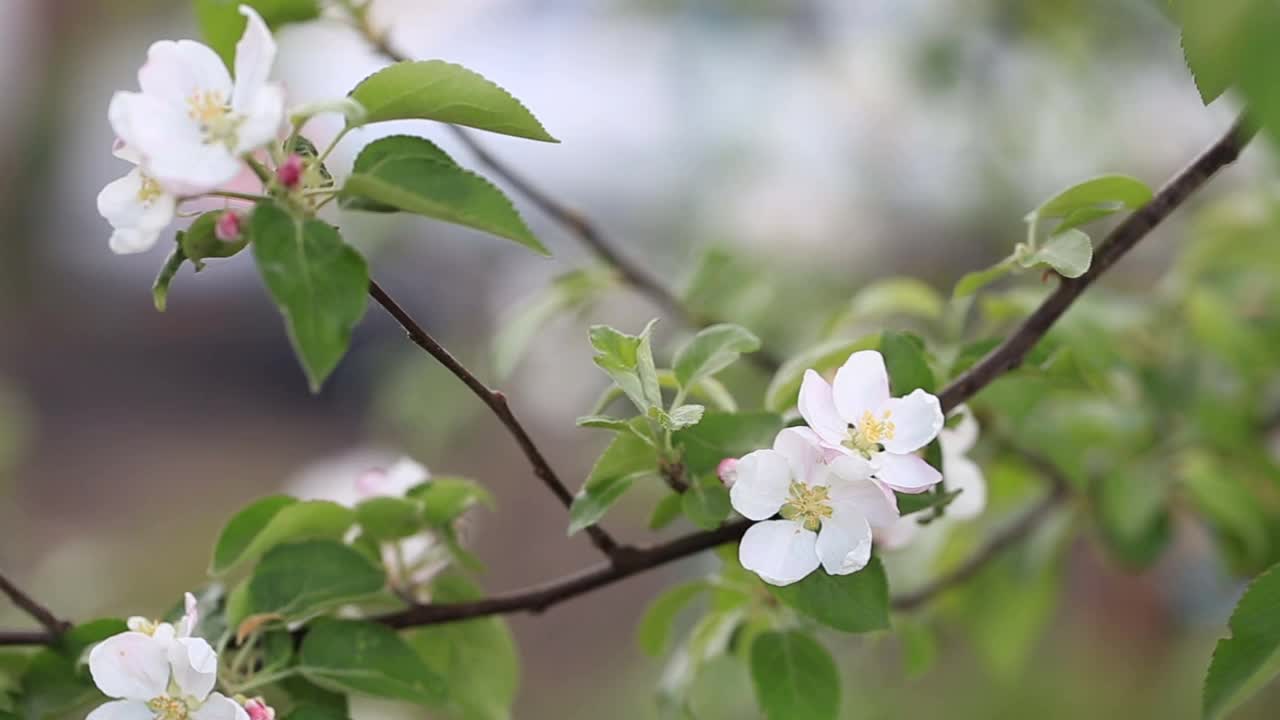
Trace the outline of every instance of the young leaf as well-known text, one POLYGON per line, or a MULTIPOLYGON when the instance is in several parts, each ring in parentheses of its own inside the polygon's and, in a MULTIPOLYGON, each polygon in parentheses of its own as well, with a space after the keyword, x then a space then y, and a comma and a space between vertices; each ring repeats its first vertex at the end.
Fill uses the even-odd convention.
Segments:
POLYGON ((675 431, 696 425, 703 418, 705 411, 705 406, 694 404, 686 404, 675 408, 669 413, 657 408, 653 408, 652 412, 656 413, 662 426, 668 430, 675 431))
POLYGON ((217 52, 229 68, 233 66, 236 46, 244 32, 248 20, 238 11, 239 5, 247 5, 254 8, 273 31, 286 23, 309 21, 320 16, 321 9, 319 0, 196 0, 195 9, 197 20, 206 43, 217 52))
POLYGON ((360 526, 363 534, 377 542, 398 540, 421 532, 424 528, 420 504, 408 499, 396 497, 375 497, 364 500, 355 506, 356 520, 360 526))
POLYGON ((543 127, 527 108, 502 88, 476 73, 461 66, 438 60, 397 63, 374 73, 356 86, 349 95, 366 109, 365 123, 407 119, 432 120, 541 141, 558 142, 543 127))
POLYGON ((799 631, 763 632, 752 642, 750 658, 751 675, 759 703, 769 720, 820 720, 837 718, 840 704, 840 681, 835 663, 826 649, 807 634, 799 631))
POLYGON ((697 425, 677 432, 673 436, 673 442, 683 450, 682 460, 690 476, 712 473, 723 459, 740 457, 754 450, 771 446, 774 438, 782 427, 782 419, 776 414, 764 412, 734 413, 707 412, 697 425))
POLYGON ((593 360, 622 390, 642 414, 647 414, 650 408, 661 408, 663 404, 651 347, 651 333, 656 320, 649 322, 639 335, 631 336, 604 325, 591 326, 588 337, 596 352, 593 360))
POLYGON ((637 641, 642 651, 654 658, 665 654, 675 620, 680 611, 702 593, 711 590, 710 584, 702 580, 697 580, 668 588, 651 603, 643 615, 637 628, 637 641))
POLYGON ((312 391, 316 392, 344 355, 350 342, 352 330, 364 314, 369 283, 368 269, 360 253, 344 243, 334 227, 318 220, 297 218, 273 203, 260 203, 254 210, 250 225, 254 255, 266 285, 285 319, 291 341, 308 377, 312 391))
POLYGON ((153 302, 157 311, 164 312, 167 306, 167 298, 172 281, 183 264, 187 259, 183 251, 181 241, 181 231, 179 231, 179 240, 159 271, 153 283, 152 290, 153 302))
POLYGON ((1273 567, 1255 579, 1242 596, 1229 621, 1230 636, 1218 641, 1205 679, 1202 710, 1202 717, 1207 720, 1220 718, 1260 689, 1280 672, 1280 571, 1273 567))
POLYGON ((610 430, 616 432, 629 432, 631 426, 629 420, 602 415, 591 415, 577 418, 576 425, 580 427, 584 427, 610 430))
POLYGON ((648 525, 651 530, 660 530, 668 526, 681 515, 683 507, 683 495, 672 492, 663 497, 655 506, 651 514, 648 525))
POLYGON ((359 552, 336 540, 314 540, 280 545, 265 553, 257 566, 249 583, 249 598, 255 614, 276 614, 288 619, 302 619, 322 610, 370 595, 382 589, 385 583, 384 572, 359 552))
POLYGON ((1069 229, 1065 231, 1058 231, 1047 239, 1033 251, 1019 258, 1018 262, 1026 269, 1042 264, 1050 266, 1059 274, 1065 277, 1074 278, 1083 275, 1090 268, 1092 256, 1092 244, 1088 235, 1078 229, 1069 229))
POLYGON ((712 474, 703 476, 692 483, 687 491, 682 494, 682 511, 698 527, 708 530, 718 527, 727 517, 731 508, 728 491, 718 477, 712 474))
POLYGON ((1044 218, 1064 217, 1083 209, 1093 208, 1116 210, 1124 208, 1136 209, 1147 203, 1153 196, 1152 189, 1141 181, 1127 175, 1111 174, 1093 178, 1074 185, 1048 199, 1027 216, 1027 222, 1034 224, 1044 218))
POLYGON ((271 496, 256 501, 233 516, 221 532, 215 545, 210 572, 216 575, 225 573, 241 563, 254 559, 270 548, 285 541, 318 538, 340 538, 355 521, 354 511, 329 501, 299 501, 289 496, 271 496))
POLYGON ((450 476, 437 476, 410 492, 410 496, 415 498, 423 504, 422 516, 427 523, 438 527, 447 525, 469 509, 477 505, 483 505, 491 509, 494 507, 494 498, 488 490, 474 481, 465 478, 450 476))
POLYGON ((1012 256, 992 266, 982 270, 970 272, 961 277, 953 289, 953 297, 958 298, 966 297, 1014 271, 1016 268, 1012 256))
POLYGON ((353 692, 436 707, 445 700, 447 690, 444 682, 394 630, 374 622, 321 619, 310 625, 302 643, 297 666, 305 678, 322 687, 340 692, 353 692))
POLYGON ((404 211, 472 228, 512 240, 542 255, 550 254, 529 229, 511 202, 502 191, 480 176, 454 164, 424 156, 397 156, 384 159, 369 170, 352 174, 340 192, 340 205, 353 209, 368 209, 383 210, 387 208, 404 211))
POLYGON ((873 557, 865 568, 849 575, 831 575, 821 570, 811 573, 801 581, 787 586, 768 586, 768 590, 783 603, 825 625, 845 632, 860 633, 889 628, 889 599, 887 578, 880 560, 873 557))
POLYGON ((690 387, 702 378, 712 376, 735 362, 742 354, 757 351, 761 344, 759 338, 741 326, 730 324, 718 324, 703 329, 676 353, 673 365, 676 381, 683 387, 690 387))
POLYGON ((573 534, 588 526, 596 523, 605 513, 630 487, 636 478, 656 472, 656 458, 654 449, 633 433, 619 433, 597 461, 582 489, 574 498, 570 510, 569 535, 573 534))

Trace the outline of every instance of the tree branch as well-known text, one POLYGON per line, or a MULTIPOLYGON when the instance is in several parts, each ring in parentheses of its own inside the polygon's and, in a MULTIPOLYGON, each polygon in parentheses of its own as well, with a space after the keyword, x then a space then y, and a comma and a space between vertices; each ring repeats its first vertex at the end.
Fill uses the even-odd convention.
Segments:
POLYGON ((59 619, 49 610, 20 589, 15 584, 2 574, 0 574, 0 591, 10 599, 14 605, 25 612, 43 626, 47 632, 40 634, 55 639, 72 626, 70 623, 59 619))
MULTIPOLYGON (((438 361, 460 380, 483 402, 487 405, 515 440, 533 468, 534 473, 566 509, 572 504, 573 495, 559 478, 510 408, 506 397, 503 393, 489 388, 428 333, 375 282, 370 280, 369 295, 389 313, 404 330, 412 341, 438 361)), ((605 555, 613 559, 626 552, 603 528, 595 525, 585 528, 590 540, 605 555)))
POLYGON ((49 645, 56 641, 56 636, 49 633, 40 631, 0 631, 0 647, 7 646, 22 646, 49 645))

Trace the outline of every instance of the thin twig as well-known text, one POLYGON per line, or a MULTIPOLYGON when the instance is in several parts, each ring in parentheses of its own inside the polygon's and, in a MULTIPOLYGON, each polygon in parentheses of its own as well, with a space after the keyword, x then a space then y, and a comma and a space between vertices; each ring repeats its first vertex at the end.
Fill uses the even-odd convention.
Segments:
POLYGON ((29 615, 43 626, 47 631, 47 635, 55 638, 71 627, 70 623, 59 619, 50 610, 39 603, 19 588, 15 584, 2 574, 0 574, 0 591, 10 599, 14 605, 29 615))
MULTIPOLYGON (((566 509, 572 504, 573 495, 560 479, 512 411, 504 394, 488 387, 428 333, 375 282, 370 280, 369 295, 389 313, 404 330, 412 341, 442 364, 488 406, 514 439, 532 466, 534 473, 566 509)), ((603 528, 593 525, 585 529, 595 546, 608 557, 613 558, 627 550, 616 542, 603 528)))
POLYGON ((24 646, 49 645, 56 641, 56 637, 48 632, 38 631, 0 631, 0 647, 7 646, 24 646))

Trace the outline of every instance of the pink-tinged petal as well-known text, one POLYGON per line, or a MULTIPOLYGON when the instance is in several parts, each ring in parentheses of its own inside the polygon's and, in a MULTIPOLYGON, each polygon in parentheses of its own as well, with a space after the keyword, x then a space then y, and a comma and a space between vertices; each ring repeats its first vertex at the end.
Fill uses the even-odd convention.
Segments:
POLYGON ((745 533, 739 546, 739 559, 743 567, 757 574, 765 582, 778 586, 785 586, 801 580, 819 566, 819 559, 815 548, 818 535, 794 522, 786 520, 774 520, 754 524, 745 533))
POLYGON ((117 138, 113 144, 112 151, 113 156, 136 165, 142 164, 142 158, 140 154, 126 143, 123 139, 117 138))
POLYGON ((114 128, 144 159, 144 170, 168 192, 175 195, 195 195, 218 188, 241 173, 242 162, 219 143, 206 143, 199 126, 181 111, 164 102, 145 95, 118 93, 112 102, 113 126, 118 119, 120 126, 114 128), (126 132, 135 134, 131 138, 126 132))
POLYGON ((117 142, 129 148, 132 155, 136 160, 135 164, 140 164, 143 160, 135 143, 137 135, 131 123, 132 114, 131 110, 136 98, 142 96, 138 93, 119 91, 114 93, 109 103, 108 112, 109 123, 118 138, 117 142))
POLYGON ((190 715, 191 720, 249 720, 249 715, 243 707, 231 699, 215 691, 197 708, 190 715))
POLYGON ((869 562, 873 541, 871 528, 866 519, 855 510, 846 507, 843 511, 837 510, 833 516, 824 520, 816 542, 816 550, 823 568, 831 575, 847 575, 862 569, 869 562))
POLYGON ((190 637, 198 625, 199 620, 198 603, 195 597, 192 593, 188 592, 184 594, 184 615, 179 621, 176 628, 176 633, 177 637, 190 637))
POLYGON ((968 452, 975 446, 980 430, 979 424, 967 405, 959 405, 952 414, 953 418, 958 414, 961 419, 954 427, 950 428, 944 426, 939 432, 943 453, 947 455, 962 455, 968 452))
POLYGON ((889 398, 889 381, 882 355, 878 351, 867 350, 853 353, 836 373, 833 385, 834 404, 840 416, 848 423, 857 424, 866 412, 876 412, 889 398))
POLYGON ((95 646, 89 655, 89 669, 94 682, 103 693, 112 698, 147 701, 164 693, 169 682, 170 668, 164 644, 143 633, 129 631, 112 636, 95 646))
POLYGON ((154 714, 142 700, 115 700, 99 706, 92 711, 86 716, 85 720, 153 720, 154 714))
POLYGON ((900 517, 896 502, 887 498, 880 485, 873 480, 861 480, 832 483, 829 491, 834 517, 838 522, 842 516, 858 516, 864 518, 874 528, 887 528, 895 524, 900 517))
POLYGON ((169 645, 168 659, 172 667, 173 679, 183 694, 201 700, 207 697, 215 685, 217 676, 217 655, 208 642, 201 638, 186 637, 177 639, 169 645))
POLYGON ((751 520, 761 520, 771 517, 779 511, 787 499, 792 478, 791 469, 785 456, 773 450, 763 449, 752 452, 740 459, 736 468, 736 479, 730 491, 731 506, 739 513, 751 520))
POLYGON ((873 529, 874 544, 884 550, 898 550, 910 544, 919 535, 923 528, 918 522, 915 515, 900 518, 895 524, 888 528, 878 529, 873 529))
POLYGON ((847 434, 848 424, 837 411, 833 399, 832 387, 815 371, 811 369, 805 371, 798 399, 798 409, 807 424, 825 443, 836 446, 840 445, 847 434))
POLYGON ((885 452, 876 455, 877 477, 884 485, 901 492, 914 494, 926 491, 942 480, 941 473, 919 457, 914 455, 901 455, 885 452))
POLYGON ((285 94, 281 85, 269 84, 260 88, 247 100, 244 108, 236 110, 244 116, 237 132, 237 154, 245 154, 263 147, 277 140, 285 121, 285 94))
POLYGON ((255 97, 266 84, 276 57, 277 47, 269 28, 261 16, 251 6, 241 4, 239 11, 247 20, 245 31, 236 45, 234 90, 231 99, 232 108, 237 112, 246 113, 255 101, 255 97))
POLYGON ((231 78, 223 62, 213 50, 203 44, 189 40, 155 42, 149 49, 147 61, 139 71, 138 78, 142 92, 180 108, 185 108, 190 99, 198 94, 211 93, 220 94, 224 102, 230 102, 232 87, 231 78))
POLYGON ((985 508, 987 497, 987 489, 983 472, 977 464, 965 457, 949 457, 944 459, 945 485, 948 491, 961 490, 960 494, 945 508, 946 516, 962 519, 970 519, 979 516, 985 508))
POLYGON ((937 397, 918 388, 903 398, 889 399, 883 406, 882 414, 886 412, 894 426, 893 434, 882 441, 885 450, 891 453, 903 454, 913 452, 925 446, 935 438, 944 425, 944 417, 937 397))
MULTIPOLYGON (((186 212, 206 212, 231 208, 246 209, 252 207, 253 202, 231 198, 205 196, 184 202, 181 208, 186 212)), ((247 164, 242 163, 240 173, 229 182, 219 186, 219 190, 256 195, 264 194, 262 182, 247 164)), ((264 153, 258 160, 265 161, 264 153)))
POLYGON ((793 478, 805 482, 813 475, 816 467, 824 461, 824 452, 820 445, 820 439, 810 428, 795 427, 782 429, 775 438, 772 449, 781 454, 789 464, 793 478))

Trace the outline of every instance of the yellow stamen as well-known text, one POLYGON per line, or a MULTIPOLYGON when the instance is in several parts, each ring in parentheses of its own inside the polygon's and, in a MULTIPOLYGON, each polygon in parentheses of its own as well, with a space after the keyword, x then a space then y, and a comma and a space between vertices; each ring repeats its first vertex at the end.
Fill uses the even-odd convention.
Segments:
POLYGON ((163 194, 163 190, 155 180, 147 176, 143 176, 142 184, 136 195, 137 201, 144 205, 149 205, 163 194))
POLYGON ((819 530, 823 519, 832 517, 833 511, 830 505, 829 490, 826 486, 810 486, 794 481, 790 485, 790 497, 779 513, 785 519, 797 521, 808 530, 815 531, 819 530))
POLYGON ((147 707, 154 713, 157 720, 187 720, 190 708, 184 700, 166 695, 152 699, 147 702, 147 707))
POLYGON ((204 126, 212 125, 229 113, 230 110, 222 93, 217 91, 204 90, 196 92, 188 98, 188 113, 189 117, 204 126))
POLYGON ((894 438, 896 428, 891 419, 891 411, 885 410, 880 418, 875 417, 873 413, 868 410, 862 416, 856 425, 849 428, 847 438, 844 442, 845 446, 858 451, 868 458, 872 452, 880 450, 883 442, 894 438))

